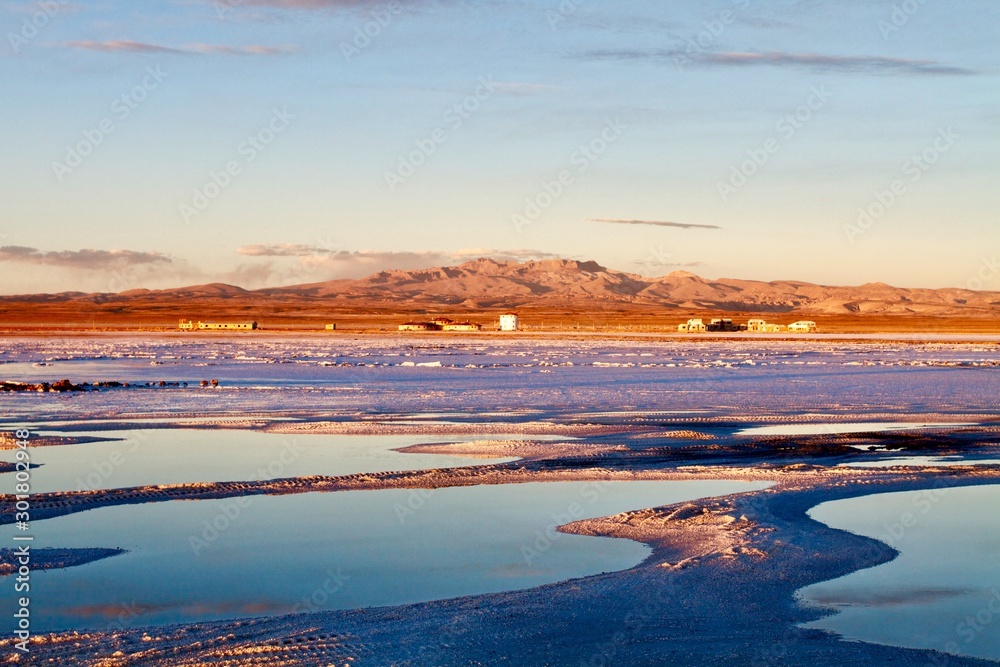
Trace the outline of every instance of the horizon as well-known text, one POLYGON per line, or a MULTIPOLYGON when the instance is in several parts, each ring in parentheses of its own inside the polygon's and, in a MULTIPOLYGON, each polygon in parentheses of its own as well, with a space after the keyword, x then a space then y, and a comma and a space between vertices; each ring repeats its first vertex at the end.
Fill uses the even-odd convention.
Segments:
POLYGON ((655 278, 676 270, 768 282, 792 280, 832 286, 884 283, 903 288, 1000 290, 995 212, 1000 209, 1000 138, 995 131, 1000 98, 995 37, 1000 11, 987 1, 914 5, 846 0, 834 6, 779 0, 617 5, 607 0, 530 0, 524 4, 344 0, 202 0, 152 4, 141 16, 120 0, 7 4, 0 7, 2 80, 11 94, 4 102, 6 160, 0 167, 0 266, 6 274, 0 293, 116 292, 221 282, 256 289, 363 277, 386 269, 413 270, 461 263, 482 256, 510 260, 586 258, 621 271, 655 278))

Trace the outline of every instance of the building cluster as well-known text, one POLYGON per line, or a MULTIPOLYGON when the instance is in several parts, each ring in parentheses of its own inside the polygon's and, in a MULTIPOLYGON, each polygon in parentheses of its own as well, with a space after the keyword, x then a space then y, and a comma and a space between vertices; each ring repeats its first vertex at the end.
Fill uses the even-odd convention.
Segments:
POLYGON ((409 322, 399 325, 399 331, 419 332, 440 331, 455 331, 468 332, 481 331, 482 325, 470 322, 456 322, 448 318, 439 317, 425 322, 409 322))
POLYGON ((181 319, 177 328, 184 330, 256 330, 259 324, 256 321, 246 322, 227 322, 223 323, 194 321, 181 319))
POLYGON ((769 333, 779 333, 783 332, 800 333, 814 333, 818 330, 816 323, 812 321, 801 321, 786 325, 769 323, 762 319, 751 319, 745 324, 735 324, 732 319, 722 318, 716 318, 706 324, 703 319, 691 319, 677 328, 680 333, 734 332, 769 333))
MULTIPOLYGON (((435 331, 466 332, 475 332, 482 331, 483 325, 467 321, 457 322, 445 317, 438 317, 427 321, 415 321, 407 322, 398 326, 399 331, 412 332, 431 332, 435 331)), ((499 331, 519 331, 519 320, 517 315, 508 313, 500 316, 499 325, 499 331)))

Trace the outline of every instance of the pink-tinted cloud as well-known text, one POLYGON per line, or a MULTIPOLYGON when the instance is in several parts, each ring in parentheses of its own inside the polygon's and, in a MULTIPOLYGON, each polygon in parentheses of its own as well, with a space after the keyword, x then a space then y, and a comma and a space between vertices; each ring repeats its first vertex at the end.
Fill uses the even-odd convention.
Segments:
MULTIPOLYGON (((243 0, 230 0, 235 4, 239 4, 274 7, 288 9, 307 9, 356 8, 373 7, 384 4, 385 0, 243 0)), ((400 0, 405 3, 409 0, 400 0)))
POLYGON ((634 220, 635 219, 591 219, 591 222, 626 225, 639 225, 686 229, 710 229, 715 230, 722 229, 721 227, 714 225, 687 223, 682 223, 666 221, 634 220))
POLYGON ((286 46, 249 45, 221 45, 198 43, 191 44, 180 47, 170 47, 156 44, 122 40, 113 40, 104 42, 86 41, 77 41, 67 42, 65 46, 76 49, 114 53, 119 52, 128 53, 151 54, 158 53, 182 55, 257 55, 262 56, 281 55, 294 52, 297 48, 286 46))
POLYGON ((180 54, 185 52, 183 50, 152 44, 138 42, 127 40, 111 40, 102 42, 88 41, 72 41, 65 44, 68 47, 76 49, 109 52, 154 53, 167 53, 180 54))
POLYGON ((2 246, 0 250, 0 262, 8 262, 93 270, 102 270, 121 267, 156 264, 170 264, 173 260, 162 253, 125 250, 98 250, 90 249, 59 251, 42 251, 36 248, 20 246, 2 246))
POLYGON ((779 52, 705 52, 690 54, 683 49, 636 49, 628 48, 592 51, 584 54, 584 58, 589 59, 675 63, 679 60, 684 62, 702 66, 731 67, 790 67, 829 72, 864 74, 945 75, 963 75, 976 74, 976 71, 929 60, 894 58, 875 56, 851 56, 779 52))

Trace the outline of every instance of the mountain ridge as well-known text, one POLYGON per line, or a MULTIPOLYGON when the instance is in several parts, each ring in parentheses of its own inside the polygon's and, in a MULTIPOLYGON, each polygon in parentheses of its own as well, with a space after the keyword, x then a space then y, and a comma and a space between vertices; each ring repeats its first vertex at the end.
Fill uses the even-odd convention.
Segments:
POLYGON ((856 286, 830 286, 795 280, 759 281, 728 278, 706 279, 687 271, 676 271, 656 278, 609 269, 594 261, 551 259, 517 262, 482 258, 461 264, 412 270, 387 269, 359 279, 341 279, 251 290, 221 282, 156 290, 134 289, 119 293, 64 293, 0 296, 2 303, 128 304, 198 301, 243 302, 309 302, 358 308, 394 305, 419 310, 461 307, 465 309, 574 308, 585 306, 629 310, 646 306, 674 310, 712 310, 728 312, 789 312, 825 314, 938 315, 1000 316, 1000 292, 980 292, 958 288, 899 288, 877 282, 856 286))

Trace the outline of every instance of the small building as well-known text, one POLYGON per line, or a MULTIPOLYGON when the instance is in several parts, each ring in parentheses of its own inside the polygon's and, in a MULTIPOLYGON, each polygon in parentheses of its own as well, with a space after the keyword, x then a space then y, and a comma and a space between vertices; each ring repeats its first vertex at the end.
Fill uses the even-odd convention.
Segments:
POLYGON ((224 323, 206 322, 199 321, 195 323, 189 320, 180 320, 178 327, 183 330, 256 330, 259 324, 255 321, 247 322, 228 322, 224 323))
POLYGON ((198 330, 256 330, 258 326, 257 322, 244 322, 226 323, 204 322, 198 321, 198 330))
POLYGON ((711 320, 711 321, 707 328, 708 332, 736 332, 740 330, 740 326, 735 324, 731 318, 716 318, 711 320))
POLYGON ((444 331, 473 332, 481 331, 482 326, 479 324, 468 322, 452 322, 447 324, 442 325, 441 328, 444 331))
POLYGON ((788 331, 795 333, 815 333, 817 330, 817 324, 812 321, 799 321, 788 326, 788 331))
POLYGON ((408 322, 398 326, 398 331, 423 332, 434 331, 439 330, 439 327, 429 322, 408 322))
POLYGON ((760 331, 763 333, 778 333, 786 331, 787 327, 784 325, 777 324, 765 323, 760 331))
POLYGON ((481 331, 482 325, 468 321, 462 322, 456 322, 447 318, 439 317, 430 321, 424 322, 411 321, 398 326, 399 331, 420 332, 446 331, 461 332, 476 332, 481 331))
POLYGON ((762 332, 767 325, 766 321, 762 319, 750 319, 747 324, 747 332, 762 332))
POLYGON ((511 313, 507 313, 500 315, 499 325, 500 331, 509 332, 514 332, 519 331, 519 318, 517 314, 511 313))
POLYGON ((337 327, 338 326, 334 323, 335 324, 326 324, 325 326, 325 330, 328 331, 335 331, 337 327))
POLYGON ((705 333, 709 330, 707 325, 705 325, 702 319, 689 319, 687 323, 679 325, 678 330, 679 333, 705 333))

